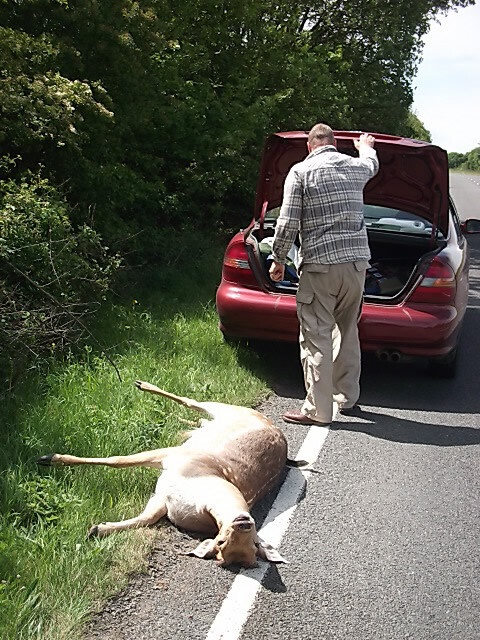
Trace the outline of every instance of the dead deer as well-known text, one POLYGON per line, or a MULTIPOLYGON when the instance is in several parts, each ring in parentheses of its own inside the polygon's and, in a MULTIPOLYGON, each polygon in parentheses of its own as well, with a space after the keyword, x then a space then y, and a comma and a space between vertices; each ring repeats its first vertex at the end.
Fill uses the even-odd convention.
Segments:
POLYGON ((52 454, 40 457, 38 464, 50 466, 89 464, 122 468, 138 466, 164 469, 157 482, 155 491, 140 516, 119 522, 106 522, 93 526, 88 536, 105 536, 120 530, 153 525, 164 516, 177 526, 195 532, 216 534, 215 538, 206 539, 189 553, 202 558, 215 558, 221 566, 236 564, 246 567, 255 566, 257 557, 274 562, 285 561, 275 549, 258 538, 250 508, 278 482, 287 460, 287 445, 283 432, 265 416, 256 410, 215 402, 200 402, 174 395, 146 382, 137 381, 136 386, 141 390, 167 397, 189 408, 207 415, 210 419, 201 419, 199 428, 187 432, 187 440, 180 446, 146 451, 132 455, 103 458, 84 458, 61 454, 52 454))

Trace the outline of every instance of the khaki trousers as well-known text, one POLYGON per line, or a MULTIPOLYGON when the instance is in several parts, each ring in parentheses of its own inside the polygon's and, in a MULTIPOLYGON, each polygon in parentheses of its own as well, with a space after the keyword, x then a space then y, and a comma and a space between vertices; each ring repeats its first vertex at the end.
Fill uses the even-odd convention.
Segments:
POLYGON ((358 320, 360 315, 365 279, 365 272, 370 263, 362 260, 352 263, 326 265, 316 264, 304 265, 301 272, 297 297, 297 313, 300 325, 300 353, 304 374, 306 397, 301 410, 305 415, 320 422, 328 423, 332 420, 336 404, 350 408, 356 403, 360 394, 359 384, 361 365, 361 357, 358 333, 358 320))

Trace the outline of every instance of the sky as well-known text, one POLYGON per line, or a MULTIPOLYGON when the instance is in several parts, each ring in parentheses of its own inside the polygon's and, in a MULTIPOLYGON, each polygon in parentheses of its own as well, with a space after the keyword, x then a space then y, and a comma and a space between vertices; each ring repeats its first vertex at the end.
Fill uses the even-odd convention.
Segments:
POLYGON ((419 66, 417 75, 413 82, 414 94, 413 110, 431 134, 433 143, 438 145, 450 152, 455 151, 464 153, 480 145, 480 2, 475 5, 449 12, 445 17, 441 16, 438 23, 432 21, 430 31, 424 38, 423 60, 419 66))

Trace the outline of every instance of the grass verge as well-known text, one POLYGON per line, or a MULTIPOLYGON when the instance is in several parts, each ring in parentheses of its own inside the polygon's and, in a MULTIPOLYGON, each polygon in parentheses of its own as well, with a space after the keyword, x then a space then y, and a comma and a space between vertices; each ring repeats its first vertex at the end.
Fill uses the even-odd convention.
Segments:
POLYGON ((251 406, 267 392, 266 384, 257 373, 259 364, 251 353, 239 363, 236 349, 224 344, 218 330, 213 298, 223 246, 212 246, 173 279, 168 273, 143 275, 141 287, 128 278, 122 289, 122 297, 105 307, 95 331, 120 369, 122 383, 105 357, 87 345, 82 356, 71 356, 61 363, 54 361, 25 378, 15 395, 7 397, 1 407, 0 500, 0 637, 4 640, 61 640, 78 637, 82 623, 103 598, 124 585, 129 572, 141 569, 155 532, 144 528, 97 541, 84 540, 89 525, 106 520, 118 520, 140 513, 154 485, 158 473, 144 469, 119 470, 91 467, 54 469, 37 467, 35 461, 40 455, 57 451, 89 456, 123 454, 175 444, 181 426, 177 417, 192 417, 191 413, 165 399, 139 393, 133 386, 134 379, 144 379, 179 394, 202 400, 215 400, 251 406))
POLYGON ((480 175, 480 170, 473 170, 462 168, 453 168, 455 169, 450 168, 449 171, 455 173, 470 175, 476 175, 476 176, 480 175))

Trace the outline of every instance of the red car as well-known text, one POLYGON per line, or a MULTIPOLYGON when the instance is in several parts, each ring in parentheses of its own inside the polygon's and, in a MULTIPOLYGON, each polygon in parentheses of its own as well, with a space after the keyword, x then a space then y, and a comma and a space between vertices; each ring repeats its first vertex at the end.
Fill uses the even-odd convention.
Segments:
MULTIPOLYGON (((461 224, 449 193, 449 176, 446 151, 432 144, 389 135, 374 134, 380 163, 380 171, 366 186, 364 192, 364 214, 372 256, 366 278, 364 302, 359 327, 362 350, 376 352, 381 359, 398 362, 405 356, 427 356, 438 375, 454 375, 459 334, 468 299, 468 247, 463 233, 479 221, 471 221, 461 224)), ((266 140, 261 163, 253 220, 246 229, 237 233, 228 244, 224 257, 222 277, 216 299, 220 328, 226 338, 249 338, 295 342, 298 337, 295 294, 297 287, 295 245, 289 255, 286 280, 276 284, 269 278, 270 250, 282 197, 284 180, 291 166, 307 157, 307 131, 275 133, 266 140)), ((353 142, 360 134, 356 132, 335 131, 338 152, 356 155, 353 142)))

